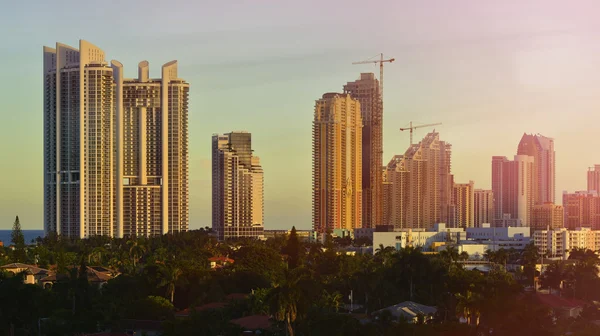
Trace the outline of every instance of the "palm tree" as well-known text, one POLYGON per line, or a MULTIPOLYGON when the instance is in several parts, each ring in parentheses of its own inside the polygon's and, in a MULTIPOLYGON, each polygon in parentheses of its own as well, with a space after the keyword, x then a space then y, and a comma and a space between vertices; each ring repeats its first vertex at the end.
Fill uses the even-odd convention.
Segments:
POLYGON ((469 256, 468 252, 464 251, 462 252, 461 252, 459 256, 459 260, 464 261, 468 260, 469 258, 469 256))
POLYGON ((127 242, 128 245, 130 245, 129 252, 131 259, 132 259, 134 271, 135 271, 137 261, 143 256, 146 251, 146 247, 145 247, 140 239, 132 239, 127 242))
POLYGON ((307 305, 307 297, 308 291, 302 286, 302 282, 305 278, 302 269, 297 269, 286 271, 284 279, 281 284, 276 284, 270 291, 268 295, 268 300, 271 314, 279 321, 285 322, 286 328, 286 334, 289 336, 294 336, 294 331, 293 324, 299 316, 302 316, 307 305))
POLYGON ((473 291, 473 284, 470 289, 466 291, 465 295, 459 293, 456 296, 458 300, 457 307, 457 312, 467 320, 467 324, 473 324, 478 325, 481 312, 481 307, 480 296, 473 291))
MULTIPOLYGON (((92 259, 88 261, 94 261, 94 263, 98 265, 102 265, 103 264, 103 260, 102 257, 106 255, 106 251, 103 247, 99 246, 99 247, 94 248, 90 254, 90 259, 92 259)), ((88 263, 91 264, 91 262, 88 263)))
POLYGON ((161 267, 161 273, 162 277, 161 281, 160 286, 166 286, 167 290, 167 295, 169 299, 172 304, 174 300, 175 287, 179 280, 179 278, 182 274, 182 270, 177 266, 171 263, 169 263, 161 267))
POLYGON ((505 268, 506 270, 506 264, 509 258, 509 254, 508 253, 504 248, 500 248, 499 250, 495 252, 495 257, 496 261, 498 264, 502 264, 505 268))

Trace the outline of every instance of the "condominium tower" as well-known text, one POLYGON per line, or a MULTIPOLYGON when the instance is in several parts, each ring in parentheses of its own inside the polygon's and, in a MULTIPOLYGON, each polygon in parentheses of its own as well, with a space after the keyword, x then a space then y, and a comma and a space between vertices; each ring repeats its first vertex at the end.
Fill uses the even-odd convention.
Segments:
POLYGON ((587 227, 596 230, 600 230, 600 194, 595 191, 578 191, 574 193, 563 193, 564 221, 564 228, 573 229, 580 227, 587 227))
POLYGON ((533 200, 534 204, 555 203, 555 161, 554 140, 539 134, 523 134, 520 142, 518 146, 517 155, 526 155, 534 158, 533 200))
POLYGON ((261 238, 264 233, 264 195, 263 191, 264 187, 263 171, 258 157, 253 156, 251 134, 244 131, 237 131, 224 134, 215 134, 212 138, 212 228, 217 234, 220 241, 233 238, 246 237, 261 238))
POLYGON ((326 93, 315 104, 313 127, 313 222, 314 230, 321 233, 335 229, 349 229, 362 228, 362 194, 363 190, 362 177, 362 132, 361 103, 347 94, 326 93))
POLYGON ((469 183, 455 183, 453 186, 451 205, 451 217, 449 221, 450 227, 474 227, 475 208, 474 203, 475 190, 473 181, 469 181, 469 183))
POLYGON ((360 106, 363 126, 362 131, 362 222, 363 227, 368 228, 374 227, 383 223, 383 180, 382 176, 383 134, 383 102, 382 102, 379 82, 375 77, 373 73, 362 73, 359 79, 353 82, 348 82, 344 87, 344 93, 349 94, 360 102, 360 106))
POLYGON ((437 223, 447 223, 450 219, 450 207, 452 199, 452 176, 450 172, 451 166, 451 144, 440 140, 439 133, 431 132, 425 136, 421 142, 408 148, 404 155, 395 155, 387 166, 388 179, 391 183, 389 195, 392 205, 388 208, 391 213, 384 216, 390 220, 388 224, 398 228, 431 228, 437 223))
POLYGON ((135 80, 123 79, 123 66, 115 60, 109 67, 103 50, 81 39, 78 49, 59 43, 54 48, 44 47, 43 53, 44 105, 44 228, 46 233, 55 232, 64 236, 82 238, 98 235, 121 237, 128 235, 141 235, 145 236, 188 230, 187 107, 189 85, 177 77, 177 62, 173 61, 163 66, 162 79, 148 80, 147 62, 140 63, 146 77, 135 80))
POLYGON ((600 164, 597 164, 593 166, 595 167, 591 167, 588 169, 587 176, 587 188, 588 192, 594 192, 600 193, 600 164))
POLYGON ((492 159, 492 189, 494 197, 494 220, 509 219, 520 219, 523 226, 530 226, 531 222, 531 214, 534 203, 534 157, 525 155, 515 155, 513 161, 508 160, 505 156, 494 156, 492 159))
POLYGON ((494 195, 492 190, 475 189, 474 194, 474 227, 482 227, 482 224, 486 223, 490 224, 494 222, 494 210, 493 212, 494 195))

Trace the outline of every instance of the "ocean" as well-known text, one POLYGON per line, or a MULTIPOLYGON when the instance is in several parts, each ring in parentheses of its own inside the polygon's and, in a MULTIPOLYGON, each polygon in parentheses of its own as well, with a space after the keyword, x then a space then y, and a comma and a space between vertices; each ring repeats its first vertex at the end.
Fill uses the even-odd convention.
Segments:
MULTIPOLYGON (((26 245, 27 244, 31 244, 31 240, 33 240, 37 238, 38 237, 43 237, 44 235, 44 230, 22 230, 22 231, 24 235, 26 245)), ((0 239, 4 244, 4 246, 8 246, 12 244, 11 241, 11 236, 12 230, 0 230, 0 239)))

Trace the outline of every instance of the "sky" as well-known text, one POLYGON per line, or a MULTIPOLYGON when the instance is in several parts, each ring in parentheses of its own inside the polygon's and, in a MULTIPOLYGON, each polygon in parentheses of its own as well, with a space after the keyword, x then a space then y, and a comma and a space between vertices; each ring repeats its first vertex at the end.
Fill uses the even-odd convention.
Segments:
MULTIPOLYGON (((126 77, 135 77, 138 61, 149 60, 151 77, 159 77, 161 65, 175 58, 179 63, 179 76, 191 83, 189 112, 190 176, 190 228, 211 226, 210 142, 212 134, 244 129, 252 133, 254 150, 265 170, 265 228, 311 227, 311 126, 315 101, 325 92, 341 91, 344 83, 357 79, 361 72, 379 72, 376 65, 351 65, 382 53, 397 60, 385 65, 384 112, 384 163, 406 150, 410 137, 397 129, 410 123, 443 123, 436 128, 442 139, 453 144, 452 167, 456 182, 475 181, 476 188, 491 188, 491 157, 497 155, 514 156, 522 133, 540 133, 555 139, 557 204, 561 202, 562 190, 585 190, 587 167, 600 163, 600 42, 600 1, 515 0, 493 1, 469 0, 399 0, 377 1, 334 0, 122 1, 47 1, 34 0, 5 3, 0 14, 0 63, 2 67, 0 86, 0 173, 3 191, 0 195, 0 229, 10 229, 17 214, 24 229, 43 228, 43 158, 42 47, 61 42, 77 47, 79 38, 87 40, 104 50, 108 58, 123 62, 126 77)), ((415 141, 425 135, 430 129, 415 130, 415 141)))

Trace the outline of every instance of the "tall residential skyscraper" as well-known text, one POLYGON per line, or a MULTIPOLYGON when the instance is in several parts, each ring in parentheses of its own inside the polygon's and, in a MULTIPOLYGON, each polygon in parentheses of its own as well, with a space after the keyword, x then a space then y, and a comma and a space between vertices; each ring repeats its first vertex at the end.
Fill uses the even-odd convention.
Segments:
POLYGON ((117 122, 117 144, 120 149, 117 154, 117 191, 116 195, 117 221, 120 232, 118 236, 128 235, 149 236, 164 234, 168 232, 183 232, 188 230, 189 223, 188 162, 189 155, 188 144, 188 110, 189 84, 178 77, 176 60, 162 66, 161 78, 149 78, 149 62, 143 61, 138 64, 138 79, 123 78, 123 65, 113 60, 112 65, 117 91, 115 103, 117 122))
POLYGON ((81 40, 78 49, 59 43, 54 48, 44 47, 44 226, 46 233, 55 232, 64 236, 83 238, 98 235, 121 237, 125 235, 149 235, 188 230, 187 105, 189 85, 177 77, 176 60, 164 65, 162 80, 147 79, 147 62, 144 81, 124 80, 122 65, 115 60, 109 67, 102 50, 88 42, 81 40), (136 91, 135 85, 148 88, 136 91))
POLYGON ((362 194, 363 190, 362 177, 362 130, 361 105, 359 101, 346 94, 332 93, 326 93, 315 104, 313 127, 313 220, 314 230, 321 233, 335 229, 347 229, 362 228, 362 194))
POLYGON ((494 219, 497 220, 509 218, 521 220, 523 226, 529 226, 531 222, 531 211, 534 204, 534 194, 533 190, 534 172, 534 158, 526 155, 514 155, 514 161, 510 161, 505 157, 495 155, 492 159, 492 184, 494 199, 494 219))
POLYGON ((481 227, 485 223, 490 224, 494 222, 494 211, 493 207, 494 199, 494 195, 492 190, 475 189, 474 194, 474 227, 481 227))
POLYGON ((600 230, 600 193, 593 191, 578 191, 574 193, 563 193, 564 221, 564 227, 571 229, 575 229, 579 227, 587 227, 596 230, 600 230))
POLYGON ((475 208, 474 205, 474 182, 469 180, 469 183, 455 183, 453 187, 452 199, 453 215, 450 221, 451 227, 474 227, 475 208))
POLYGON ((344 93, 349 94, 360 102, 360 106, 363 125, 362 134, 362 226, 368 228, 383 224, 383 181, 381 168, 383 164, 382 158, 383 152, 383 108, 381 97, 379 81, 375 77, 373 73, 361 73, 360 78, 353 82, 348 82, 344 87, 344 93))
POLYGON ((426 135, 421 142, 408 148, 404 155, 394 156, 387 167, 388 180, 392 183, 391 190, 392 204, 389 225, 393 225, 398 228, 430 228, 437 223, 449 223, 452 195, 452 177, 450 173, 451 145, 439 139, 439 133, 433 132, 426 135))
POLYGON ((526 155, 534 157, 534 182, 533 186, 534 198, 534 204, 555 203, 555 161, 554 140, 539 134, 533 135, 524 134, 518 146, 517 155, 526 155))
POLYGON ((263 236, 264 230, 264 182, 263 171, 258 157, 253 156, 250 133, 243 131, 239 131, 223 134, 215 134, 212 138, 212 227, 217 233, 219 240, 223 240, 241 237, 249 237, 258 238, 263 236))
POLYGON ((587 188, 588 192, 592 192, 594 191, 600 193, 600 164, 597 164, 593 166, 595 167, 591 167, 588 169, 587 176, 587 188))

